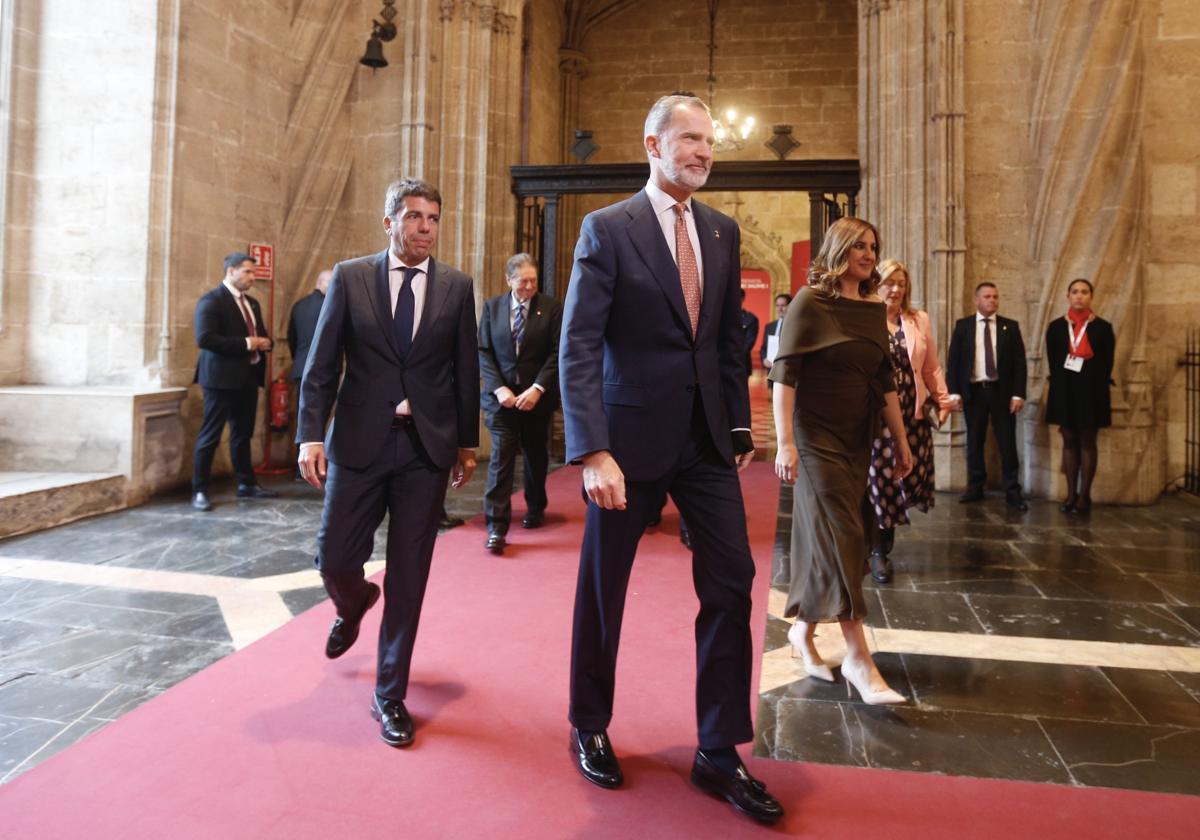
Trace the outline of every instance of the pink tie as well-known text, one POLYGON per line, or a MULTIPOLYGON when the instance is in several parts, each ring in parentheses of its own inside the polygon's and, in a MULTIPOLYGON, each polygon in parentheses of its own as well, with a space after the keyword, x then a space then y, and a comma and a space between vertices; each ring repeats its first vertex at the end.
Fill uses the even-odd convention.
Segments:
MULTIPOLYGON (((243 295, 238 297, 239 307, 242 313, 247 326, 248 332, 251 337, 256 337, 257 333, 254 319, 251 313, 243 295)), ((251 364, 257 364, 261 357, 257 350, 251 354, 251 364)))
POLYGON ((697 331, 700 309, 700 279, 695 254, 691 244, 684 215, 686 208, 683 203, 674 205, 676 216, 675 229, 676 255, 683 295, 694 337, 697 331))

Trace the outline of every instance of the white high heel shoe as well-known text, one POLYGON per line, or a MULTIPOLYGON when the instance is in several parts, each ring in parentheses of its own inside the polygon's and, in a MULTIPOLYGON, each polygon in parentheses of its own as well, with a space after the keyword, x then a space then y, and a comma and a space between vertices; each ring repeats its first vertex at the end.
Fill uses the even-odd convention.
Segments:
POLYGON ((847 659, 842 662, 842 675, 847 680, 848 697, 850 684, 857 689, 864 703, 871 705, 882 705, 903 704, 909 702, 906 697, 888 687, 876 690, 870 687, 870 675, 864 668, 860 669, 852 664, 852 660, 847 659))
POLYGON ((792 644, 792 657, 802 659, 805 671, 812 677, 829 682, 834 682, 835 678, 831 669, 810 646, 803 632, 803 626, 801 622, 797 622, 790 627, 788 633, 788 641, 792 644))

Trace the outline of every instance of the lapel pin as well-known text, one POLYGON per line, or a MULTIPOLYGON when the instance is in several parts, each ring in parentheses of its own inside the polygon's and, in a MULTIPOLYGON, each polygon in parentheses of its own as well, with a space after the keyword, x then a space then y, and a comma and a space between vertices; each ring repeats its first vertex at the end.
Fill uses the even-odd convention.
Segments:
POLYGON ((714 229, 714 237, 717 239, 721 238, 718 230, 714 229))

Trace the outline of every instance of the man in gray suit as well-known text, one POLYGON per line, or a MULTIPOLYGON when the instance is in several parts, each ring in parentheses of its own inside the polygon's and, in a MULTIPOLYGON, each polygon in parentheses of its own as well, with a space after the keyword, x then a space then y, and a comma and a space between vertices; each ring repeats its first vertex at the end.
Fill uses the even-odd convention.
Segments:
POLYGON ((356 641, 363 616, 380 596, 380 587, 365 580, 363 569, 385 511, 389 514, 383 618, 380 632, 376 688, 370 713, 381 723, 381 738, 393 747, 410 745, 415 727, 405 705, 411 656, 448 479, 456 489, 473 473, 479 430, 479 382, 473 282, 468 275, 433 260, 441 213, 441 196, 430 183, 404 178, 387 187, 383 224, 390 246, 382 252, 339 263, 334 269, 302 380, 297 442, 302 446, 298 461, 304 478, 318 488, 327 479, 323 513, 317 543, 316 565, 338 613, 324 648, 329 659, 342 655, 356 641), (345 377, 338 389, 338 359, 345 356, 345 377), (325 427, 336 401, 336 416, 327 433, 325 427))

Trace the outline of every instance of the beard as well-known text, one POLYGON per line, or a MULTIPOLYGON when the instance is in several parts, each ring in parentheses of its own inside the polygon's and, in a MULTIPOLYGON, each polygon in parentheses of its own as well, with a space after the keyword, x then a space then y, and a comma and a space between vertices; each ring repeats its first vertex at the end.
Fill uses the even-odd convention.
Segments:
POLYGON ((677 165, 671 157, 664 155, 660 160, 663 174, 670 182, 678 184, 693 192, 703 187, 707 180, 709 172, 698 173, 684 166, 677 165))

